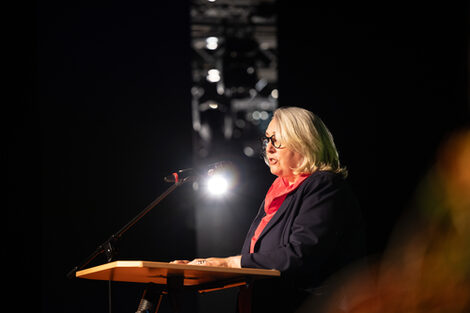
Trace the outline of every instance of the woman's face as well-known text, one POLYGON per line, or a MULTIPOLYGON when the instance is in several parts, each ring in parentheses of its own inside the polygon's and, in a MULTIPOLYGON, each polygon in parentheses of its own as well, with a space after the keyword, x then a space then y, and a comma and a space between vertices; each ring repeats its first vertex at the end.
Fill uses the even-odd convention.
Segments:
MULTIPOLYGON (((296 168, 302 160, 302 156, 298 153, 287 148, 286 147, 286 143, 280 141, 281 147, 276 149, 270 140, 267 145, 265 150, 266 156, 271 173, 277 176, 282 177, 286 179, 290 182, 294 182, 298 175, 294 175, 292 168, 296 168)), ((266 137, 274 136, 273 139, 276 138, 276 133, 279 137, 279 132, 278 123, 276 119, 272 119, 266 131, 266 137)))

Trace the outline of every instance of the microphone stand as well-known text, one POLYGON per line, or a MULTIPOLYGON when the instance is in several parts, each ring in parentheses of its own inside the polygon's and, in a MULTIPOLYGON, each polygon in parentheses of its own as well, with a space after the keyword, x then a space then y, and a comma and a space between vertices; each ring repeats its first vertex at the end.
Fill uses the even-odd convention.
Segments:
MULTIPOLYGON (((81 263, 75 267, 67 273, 67 277, 71 279, 75 277, 76 272, 82 269, 99 255, 104 253, 106 255, 106 259, 108 263, 113 261, 117 253, 115 246, 116 242, 122 237, 122 235, 132 227, 149 212, 165 198, 178 187, 182 185, 187 182, 194 181, 198 178, 194 176, 188 176, 183 179, 179 180, 177 175, 175 175, 175 182, 169 188, 153 201, 143 210, 136 216, 125 225, 118 231, 112 235, 103 243, 97 247, 95 251, 91 254, 81 263)), ((109 282, 109 297, 111 298, 111 285, 110 287, 111 279, 109 282)), ((111 300, 109 298, 110 303, 111 305, 111 300)))

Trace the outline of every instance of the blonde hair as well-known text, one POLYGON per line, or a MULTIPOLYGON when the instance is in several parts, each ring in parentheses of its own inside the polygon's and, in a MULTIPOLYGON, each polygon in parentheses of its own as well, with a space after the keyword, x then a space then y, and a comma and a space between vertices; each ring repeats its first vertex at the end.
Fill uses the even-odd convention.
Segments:
POLYGON ((302 155, 303 158, 301 163, 298 167, 293 169, 295 174, 307 173, 310 174, 316 171, 330 171, 341 174, 346 178, 348 170, 340 165, 339 156, 332 135, 322 120, 311 112, 305 109, 297 107, 282 107, 275 110, 273 117, 277 121, 279 129, 279 133, 275 133, 277 138, 283 146, 302 155))

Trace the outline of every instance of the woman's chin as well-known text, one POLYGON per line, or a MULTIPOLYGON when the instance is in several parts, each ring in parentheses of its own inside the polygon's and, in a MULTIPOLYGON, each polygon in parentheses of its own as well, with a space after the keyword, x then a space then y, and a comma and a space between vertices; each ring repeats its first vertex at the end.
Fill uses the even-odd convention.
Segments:
POLYGON ((280 175, 278 174, 280 174, 278 169, 276 167, 272 166, 270 166, 270 170, 273 175, 278 176, 280 175))

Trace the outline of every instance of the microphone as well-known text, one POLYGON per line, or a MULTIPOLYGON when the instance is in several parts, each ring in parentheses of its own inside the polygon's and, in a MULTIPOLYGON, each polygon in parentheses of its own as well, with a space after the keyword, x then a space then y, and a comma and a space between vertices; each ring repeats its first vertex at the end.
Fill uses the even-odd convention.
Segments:
POLYGON ((190 177, 196 179, 207 176, 211 176, 220 171, 228 168, 232 166, 232 163, 229 161, 223 161, 211 164, 206 166, 197 168, 196 169, 192 168, 182 169, 167 176, 163 178, 165 182, 179 182, 190 177))
POLYGON ((164 177, 164 181, 167 182, 178 182, 185 178, 190 176, 194 171, 192 168, 188 168, 186 169, 182 169, 175 172, 170 175, 164 177))

